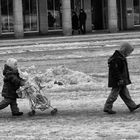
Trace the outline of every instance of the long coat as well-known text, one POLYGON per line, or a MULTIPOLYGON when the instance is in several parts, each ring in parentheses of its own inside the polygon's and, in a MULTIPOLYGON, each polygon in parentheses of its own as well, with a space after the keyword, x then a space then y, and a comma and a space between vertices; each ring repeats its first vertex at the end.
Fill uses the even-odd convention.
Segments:
POLYGON ((6 98, 14 99, 18 98, 18 96, 16 92, 17 89, 21 86, 23 81, 25 81, 21 78, 20 77, 18 71, 19 70, 13 70, 12 68, 5 64, 3 72, 4 77, 3 81, 4 81, 2 92, 2 96, 6 98))
POLYGON ((79 22, 78 24, 79 20, 78 22, 78 17, 76 13, 74 15, 73 13, 72 20, 72 29, 74 30, 78 30, 79 26, 79 22))
POLYGON ((118 84, 120 80, 122 80, 124 85, 132 84, 131 83, 129 75, 128 67, 126 58, 117 50, 116 50, 112 56, 108 59, 109 72, 108 85, 110 87, 118 87, 118 84))
POLYGON ((85 24, 87 16, 85 12, 83 11, 84 12, 80 12, 79 17, 80 24, 85 24))

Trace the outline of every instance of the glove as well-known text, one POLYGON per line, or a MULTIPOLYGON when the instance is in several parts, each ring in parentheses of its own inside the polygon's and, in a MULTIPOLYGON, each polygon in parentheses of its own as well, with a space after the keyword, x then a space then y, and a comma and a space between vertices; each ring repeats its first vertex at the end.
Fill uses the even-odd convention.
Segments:
POLYGON ((121 85, 121 87, 125 85, 123 80, 119 80, 118 84, 119 88, 121 85))
POLYGON ((22 80, 20 83, 21 86, 24 86, 26 81, 22 80))

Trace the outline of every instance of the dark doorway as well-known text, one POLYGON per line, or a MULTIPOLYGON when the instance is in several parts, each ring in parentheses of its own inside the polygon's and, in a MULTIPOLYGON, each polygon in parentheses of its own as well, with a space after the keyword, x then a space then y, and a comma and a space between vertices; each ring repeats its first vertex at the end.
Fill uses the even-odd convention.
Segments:
POLYGON ((91 7, 92 12, 91 10, 92 14, 92 29, 94 30, 98 30, 103 29, 103 7, 102 0, 91 0, 91 5, 92 9, 91 7))
POLYGON ((118 26, 119 30, 123 30, 127 28, 126 24, 127 26, 126 19, 126 0, 117 0, 117 10, 118 22, 118 26))

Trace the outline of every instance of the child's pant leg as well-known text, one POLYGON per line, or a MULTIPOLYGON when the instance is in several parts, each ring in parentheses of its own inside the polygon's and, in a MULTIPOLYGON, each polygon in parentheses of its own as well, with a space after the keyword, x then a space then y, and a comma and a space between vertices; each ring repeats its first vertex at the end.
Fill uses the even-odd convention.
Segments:
POLYGON ((12 113, 16 113, 20 111, 19 110, 17 103, 17 100, 15 99, 13 100, 11 100, 10 106, 12 113))
POLYGON ((113 104, 116 100, 119 94, 120 90, 120 88, 118 87, 116 88, 112 88, 111 92, 106 101, 104 108, 104 110, 112 110, 113 104))
POLYGON ((1 110, 7 107, 11 102, 11 100, 6 98, 4 98, 0 103, 0 110, 1 110))
POLYGON ((136 107, 136 105, 134 101, 132 99, 126 86, 125 86, 121 89, 120 94, 120 96, 129 109, 132 109, 136 107))

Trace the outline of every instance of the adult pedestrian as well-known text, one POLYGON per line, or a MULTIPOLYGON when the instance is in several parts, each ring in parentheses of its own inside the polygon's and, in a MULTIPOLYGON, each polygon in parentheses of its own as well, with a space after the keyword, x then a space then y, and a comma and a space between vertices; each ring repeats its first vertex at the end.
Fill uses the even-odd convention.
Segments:
POLYGON ((112 88, 111 92, 106 101, 104 108, 104 112, 108 113, 109 114, 115 114, 116 112, 112 110, 113 104, 116 100, 118 96, 119 95, 126 105, 130 111, 131 112, 132 112, 138 108, 140 107, 140 104, 136 105, 134 101, 132 100, 128 90, 127 85, 131 84, 127 62, 127 61, 126 57, 130 55, 133 52, 134 48, 130 44, 126 42, 121 45, 120 49, 115 51, 114 53, 108 60, 109 71, 108 86, 112 88))
POLYGON ((74 34, 74 31, 78 31, 79 34, 79 22, 77 14, 74 10, 72 13, 72 34, 74 34))
POLYGON ((48 23, 49 27, 54 27, 55 19, 51 13, 52 12, 48 12, 48 23))
POLYGON ((84 10, 82 9, 80 9, 79 19, 80 25, 80 30, 82 34, 85 34, 86 32, 86 22, 87 16, 84 10))

